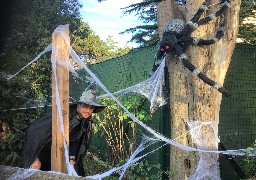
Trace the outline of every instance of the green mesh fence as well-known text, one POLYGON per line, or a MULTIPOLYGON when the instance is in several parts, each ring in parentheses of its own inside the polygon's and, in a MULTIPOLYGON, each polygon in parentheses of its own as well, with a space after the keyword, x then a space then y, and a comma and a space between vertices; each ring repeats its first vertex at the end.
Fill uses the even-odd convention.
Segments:
MULTIPOLYGON (((232 97, 227 97, 223 96, 223 98, 220 110, 220 114, 219 133, 220 139, 223 143, 221 148, 223 148, 223 144, 227 149, 239 149, 246 148, 256 141, 256 136, 256 46, 237 44, 235 50, 233 54, 231 63, 228 71, 226 77, 224 86, 232 92, 232 97)), ((221 156, 222 179, 235 179, 239 178, 239 173, 243 173, 245 171, 243 158, 237 158, 239 157, 233 159, 229 157, 228 161, 226 156, 221 156)))
MULTIPOLYGON (((107 88, 110 92, 114 92, 128 87, 136 84, 148 78, 150 73, 153 66, 154 58, 156 50, 155 46, 148 47, 137 49, 133 49, 129 54, 100 63, 96 64, 88 65, 91 70, 100 80, 107 88)), ((78 98, 84 90, 86 86, 83 84, 79 84, 79 81, 75 84, 73 78, 70 83, 71 88, 70 95, 73 97, 78 98)))
MULTIPOLYGON (((246 148, 252 144, 256 138, 256 54, 256 46, 237 44, 235 49, 229 69, 226 77, 224 86, 232 93, 233 97, 227 97, 223 96, 220 113, 219 134, 222 144, 221 148, 223 149, 223 145, 228 149, 235 149, 246 148)), ((132 52, 127 55, 109 60, 101 63, 90 65, 89 67, 109 90, 111 92, 123 89, 136 84, 148 78, 152 67, 156 50, 155 46, 132 50, 132 52)), ((220 155, 221 179, 240 179, 245 171, 244 167, 243 158, 232 158, 220 155)), ((169 137, 170 132, 168 105, 166 105, 160 109, 152 116, 155 120, 147 122, 148 125, 157 131, 169 137)), ((108 156, 110 152, 104 139, 100 133, 97 133, 93 138, 92 147, 93 151, 97 151, 99 155, 108 156)), ((152 162, 158 162, 164 166, 169 167, 169 147, 166 147, 150 156, 149 161, 152 162)), ((72 97, 79 98, 86 86, 86 85, 78 81, 76 82, 71 78, 70 90, 70 94, 72 97)), ((147 101, 146 108, 149 105, 147 101)), ((155 147, 159 146, 158 143, 155 147)))
MULTIPOLYGON (((88 65, 89 69, 94 73, 107 88, 110 92, 114 92, 134 85, 147 79, 151 72, 153 66, 155 54, 157 50, 155 45, 154 46, 137 49, 133 49, 129 54, 100 63, 88 65)), ((109 156, 111 156, 111 149, 108 145, 105 139, 104 133, 100 131, 93 135, 91 146, 90 148, 92 152, 97 154, 100 158, 105 159, 109 159, 109 156)), ((145 123, 153 129, 167 136, 169 132, 164 128, 169 128, 165 124, 169 122, 164 116, 169 114, 167 113, 163 113, 166 109, 163 107, 157 110, 153 115, 151 120, 145 123)), ((164 147, 154 153, 147 158, 146 159, 149 163, 154 165, 159 164, 165 167, 164 163, 168 164, 168 158, 165 157, 165 155, 169 156, 168 149, 164 147)), ((70 96, 78 99, 84 90, 86 86, 86 84, 76 79, 71 78, 70 83, 70 96)), ((141 102, 144 109, 149 112, 149 108, 150 104, 148 100, 141 101, 141 102)), ((148 152, 160 146, 162 142, 156 144, 149 148, 147 152, 148 152)), ((102 94, 104 92, 98 87, 99 94, 102 94)), ((137 135, 140 136, 142 131, 136 131, 137 135)), ((80 73, 81 77, 85 74, 83 70, 80 73)), ((141 139, 137 137, 136 142, 139 143, 141 139)), ((127 124, 125 128, 126 129, 131 125, 127 124)))

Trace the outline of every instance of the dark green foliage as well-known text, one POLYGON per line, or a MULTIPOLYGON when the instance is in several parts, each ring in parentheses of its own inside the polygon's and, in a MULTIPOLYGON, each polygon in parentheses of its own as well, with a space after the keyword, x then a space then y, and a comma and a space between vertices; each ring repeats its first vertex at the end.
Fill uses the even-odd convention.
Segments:
POLYGON ((241 25, 239 29, 239 33, 238 37, 242 38, 244 41, 244 43, 249 44, 256 44, 256 28, 254 24, 250 23, 251 24, 245 24, 241 25))
MULTIPOLYGON (((256 157, 254 156, 250 156, 252 157, 247 157, 245 160, 245 165, 246 173, 247 171, 249 177, 253 179, 254 178, 256 178, 256 157)), ((248 153, 250 153, 250 148, 254 148, 255 150, 256 146, 256 141, 255 143, 251 145, 252 146, 248 148, 248 153)))
POLYGON ((1 78, 0 79, 0 85, 1 83, 0 90, 0 97, 1 101, 0 108, 1 110, 5 109, 9 109, 14 108, 12 107, 16 105, 18 106, 24 103, 25 102, 25 98, 19 95, 23 88, 23 85, 26 85, 18 82, 20 81, 14 80, 16 81, 6 81, 5 79, 1 78), (18 86, 16 85, 19 84, 18 86))
POLYGON ((6 165, 17 167, 17 166, 22 167, 22 151, 24 139, 24 134, 25 136, 26 129, 30 123, 39 117, 43 111, 43 109, 29 109, 31 110, 27 110, 23 111, 24 110, 16 111, 9 111, 1 112, 0 117, 0 123, 7 122, 6 139, 2 139, 2 137, 1 136, 0 145, 0 149, 1 151, 0 156, 0 160, 1 164, 6 165))
MULTIPOLYGON (((79 11, 81 7, 77 0, 63 0, 49 1, 37 0, 33 1, 27 0, 22 1, 13 1, 7 5, 10 15, 7 13, 0 13, 8 16, 5 33, 0 37, 5 41, 1 43, 0 56, 1 65, 0 70, 0 117, 0 123, 7 122, 9 129, 7 139, 1 142, 1 146, 2 150, 0 156, 0 161, 7 165, 21 165, 22 156, 21 149, 22 141, 27 125, 38 118, 42 111, 29 109, 20 111, 8 111, 11 109, 16 109, 21 107, 30 100, 51 100, 51 84, 52 74, 50 56, 51 52, 46 53, 37 61, 33 63, 22 71, 16 76, 10 80, 5 79, 7 76, 15 73, 31 61, 51 43, 53 31, 60 25, 69 24, 71 42, 71 46, 80 56, 84 50, 89 49, 91 53, 95 53, 98 57, 103 56, 112 49, 92 31, 87 23, 82 22, 79 11)), ((126 48, 121 48, 113 53, 121 55, 130 51, 126 48)))
POLYGON ((159 39, 157 31, 158 27, 157 26, 157 11, 156 6, 157 8, 157 3, 161 1, 158 0, 146 0, 144 1, 139 3, 133 4, 124 8, 124 15, 131 15, 133 12, 141 20, 145 23, 145 25, 135 26, 137 27, 130 28, 122 32, 121 33, 121 34, 128 33, 135 33, 132 37, 130 41, 131 42, 135 42, 139 44, 142 46, 152 45, 156 43, 159 39))
POLYGON ((143 160, 138 163, 133 165, 127 173, 130 180, 143 179, 148 180, 152 180, 161 179, 163 174, 167 174, 168 176, 168 172, 165 172, 161 170, 161 165, 159 164, 155 164, 151 165, 147 160, 143 160))
POLYGON ((256 18, 255 20, 256 12, 256 4, 255 0, 247 0, 241 2, 241 8, 239 17, 240 23, 239 28, 239 32, 238 37, 243 39, 245 43, 250 44, 256 44, 256 28, 255 24, 256 18), (243 23, 244 20, 247 20, 248 21, 243 23), (248 20, 249 17, 250 20, 248 20))
POLYGON ((84 168, 86 172, 86 175, 93 175, 106 172, 111 167, 107 167, 109 166, 104 162, 100 160, 95 156, 91 154, 87 153, 83 160, 84 168))
POLYGON ((5 110, 8 109, 13 109, 21 107, 22 105, 30 99, 46 99, 50 91, 51 77, 51 70, 49 64, 50 63, 49 59, 43 59, 39 62, 34 64, 26 69, 22 74, 22 75, 10 81, 3 80, 3 84, 1 84, 2 99, 1 107, 0 120, 0 124, 6 122, 8 127, 7 136, 6 140, 1 139, 0 143, 1 151, 0 156, 0 160, 3 164, 13 166, 17 166, 22 167, 22 149, 25 132, 28 125, 39 117, 44 110, 45 109, 34 109, 12 110, 5 110), (7 86, 2 86, 4 83, 7 86), (48 64, 48 66, 45 65, 48 64))
MULTIPOLYGON (((134 164, 127 169, 125 175, 124 174, 124 179, 137 180, 141 179, 142 180, 150 180, 161 179, 163 174, 164 174, 168 175, 165 177, 169 177, 169 172, 162 171, 161 166, 160 164, 150 164, 147 160, 143 160, 139 162, 134 164)), ((104 162, 97 157, 93 155, 89 154, 87 154, 84 158, 83 162, 85 167, 86 173, 86 175, 92 175, 101 174, 111 169, 117 165, 110 165, 106 162, 104 162)), ((107 179, 112 180, 118 179, 121 173, 122 172, 118 171, 107 177, 103 179, 107 179)), ((120 166, 121 166, 127 161, 120 161, 119 167, 120 166)))
POLYGON ((12 11, 12 15, 9 20, 10 22, 10 30, 7 35, 6 39, 5 48, 1 50, 0 58, 2 65, 0 71, 12 72, 11 73, 15 72, 31 60, 49 44, 51 43, 51 35, 54 30, 58 25, 63 24, 69 24, 71 31, 77 28, 79 24, 80 20, 79 13, 79 9, 80 5, 78 4, 77 0, 73 1, 62 0, 54 1, 46 1, 38 0, 32 1, 27 0, 23 1, 16 1, 12 5, 11 9, 12 11))
MULTIPOLYGON (((127 29, 125 31, 121 32, 121 34, 128 33, 132 33, 133 35, 130 41, 136 42, 137 43, 141 45, 139 46, 151 45, 155 43, 159 40, 157 29, 157 3, 162 1, 160 0, 146 0, 144 1, 139 3, 133 4, 124 8, 124 15, 130 15, 133 13, 141 20, 146 24, 127 29)), ((256 6, 255 0, 244 0, 241 2, 240 19, 239 33, 238 37, 243 39, 245 43, 251 44, 255 44, 256 41, 255 36, 256 38, 255 18, 256 10, 255 12, 256 6), (249 17, 254 18, 254 22, 249 23, 242 23, 244 19, 249 17)))
POLYGON ((122 9, 124 9, 125 10, 124 15, 129 14, 129 15, 134 12, 136 12, 136 15, 138 15, 140 20, 143 20, 144 23, 152 23, 150 22, 156 23, 157 15, 156 7, 159 1, 160 0, 146 0, 144 1, 139 3, 133 4, 122 9))
MULTIPOLYGON (((5 39, 3 48, 0 49, 0 58, 1 64, 0 71, 1 75, 0 94, 1 97, 0 102, 0 119, 1 127, 3 122, 7 123, 8 131, 4 132, 5 138, 1 138, 0 146, 1 146, 0 160, 4 165, 21 166, 22 164, 22 145, 25 132, 28 125, 39 117, 44 109, 9 110, 19 108, 26 102, 30 100, 46 100, 51 92, 51 79, 52 75, 51 71, 50 52, 40 58, 40 61, 35 62, 25 69, 17 76, 10 80, 5 79, 6 75, 15 73, 32 60, 50 44, 52 39, 51 35, 58 25, 63 24, 69 24, 70 31, 73 31, 80 26, 80 18, 79 13, 80 5, 77 0, 65 0, 49 1, 37 0, 33 1, 27 0, 23 1, 15 1, 9 4, 10 14, 8 18, 9 23, 6 27, 9 31, 0 39, 5 39)), ((76 32, 77 34, 85 36, 86 32, 76 32)))
POLYGON ((157 33, 156 34, 157 27, 156 23, 155 25, 145 25, 137 26, 133 28, 130 28, 121 33, 121 34, 128 33, 135 33, 130 40, 130 42, 134 42, 140 44, 140 46, 147 46, 156 44, 159 40, 159 37, 157 33))

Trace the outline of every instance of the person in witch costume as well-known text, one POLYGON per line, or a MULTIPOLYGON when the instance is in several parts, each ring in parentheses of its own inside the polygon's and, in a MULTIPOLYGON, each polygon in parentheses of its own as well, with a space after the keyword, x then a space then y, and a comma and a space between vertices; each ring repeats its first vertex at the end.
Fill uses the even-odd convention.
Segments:
MULTIPOLYGON (((70 105, 70 109, 69 136, 70 143, 69 148, 69 160, 71 165, 73 165, 76 171, 79 176, 85 176, 85 172, 82 161, 85 153, 88 150, 91 139, 93 127, 93 122, 91 118, 92 113, 96 113, 100 112, 107 107, 96 103, 96 85, 97 84, 93 83, 89 86, 89 90, 85 90, 77 103, 70 105)), ((28 168, 39 169, 45 171, 51 171, 51 159, 52 119, 52 113, 47 111, 44 116, 33 123, 28 127, 25 139, 23 150, 23 160, 24 168, 28 168)))

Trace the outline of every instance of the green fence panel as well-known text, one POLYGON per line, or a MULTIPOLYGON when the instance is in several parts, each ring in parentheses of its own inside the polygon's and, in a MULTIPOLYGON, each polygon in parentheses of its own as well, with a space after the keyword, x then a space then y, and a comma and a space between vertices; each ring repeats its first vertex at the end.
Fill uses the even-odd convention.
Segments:
MULTIPOLYGON (((221 142, 229 149, 240 149, 249 147, 256 139, 256 46, 250 45, 236 44, 235 50, 233 54, 231 63, 228 70, 225 80, 224 86, 232 93, 232 97, 227 97, 223 96, 220 111, 219 134, 221 142)), ((237 157, 233 159, 236 160, 227 166, 223 165, 222 164, 227 164, 225 155, 221 157, 222 179, 239 179, 239 176, 236 176, 237 172, 234 171, 234 163, 238 163, 242 171, 245 171, 244 166, 244 162, 242 157, 237 157)))
MULTIPOLYGON (((255 142, 256 136, 256 46, 250 45, 237 44, 234 51, 231 62, 226 77, 224 85, 232 93, 232 97, 227 97, 223 96, 220 112, 219 133, 221 142, 229 149, 235 149, 246 148, 255 142)), ((129 54, 100 63, 90 65, 89 67, 107 88, 110 92, 114 92, 136 84, 148 78, 152 68, 156 50, 156 46, 151 46, 132 50, 129 54)), ((239 169, 244 172, 245 171, 243 158, 239 157, 234 158, 233 162, 228 161, 226 156, 220 155, 221 179, 239 179, 239 169)), ((157 111, 152 118, 154 120, 147 123, 150 127, 163 134, 169 137, 170 131, 169 133, 170 126, 168 114, 168 107, 164 106, 157 111)), ((170 154, 167 149, 170 149, 166 146, 149 158, 151 162, 159 162, 163 165, 168 166, 168 161, 170 154)), ((75 81, 71 78, 70 93, 72 97, 79 98, 86 86, 83 82, 75 81)), ((94 149, 102 154, 108 155, 109 151, 105 148, 106 144, 100 134, 94 135, 94 149)), ((154 148, 159 147, 158 143, 154 148)))
MULTIPOLYGON (((115 92, 122 89, 135 85, 149 78, 154 62, 155 54, 157 50, 156 46, 146 47, 137 49, 133 49, 129 54, 109 60, 100 63, 88 65, 89 69, 93 72, 106 87, 110 92, 115 92)), ((91 150, 98 155, 104 159, 112 154, 101 132, 100 132, 93 135, 91 150)), ((163 123, 163 114, 164 108, 159 108, 158 111, 153 114, 152 120, 145 123, 153 129, 161 133, 165 133, 162 129, 167 127, 163 123)), ((70 96, 79 99, 79 97, 82 93, 86 86, 86 83, 82 82, 79 80, 75 81, 73 77, 70 80, 70 96)), ((163 156, 162 154, 166 152, 164 147, 149 156, 147 159, 150 164, 163 164, 163 156)), ((162 145, 162 141, 150 147, 146 152, 148 152, 162 145)), ((149 101, 145 102, 144 106, 149 112, 149 101)), ((78 73, 83 77, 86 73, 82 70, 78 73)), ((104 93, 99 87, 100 94, 104 93)), ((139 142, 141 138, 137 138, 137 142, 139 142)), ((139 131, 138 134, 142 134, 139 131)))

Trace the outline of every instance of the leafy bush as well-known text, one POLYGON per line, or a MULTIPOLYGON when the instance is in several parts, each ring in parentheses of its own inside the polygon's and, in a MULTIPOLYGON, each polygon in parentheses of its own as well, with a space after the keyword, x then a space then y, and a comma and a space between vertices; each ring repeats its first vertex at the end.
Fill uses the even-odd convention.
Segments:
MULTIPOLYGON (((245 162, 246 172, 249 174, 247 175, 253 178, 256 178, 256 157, 254 156, 248 156, 245 160, 245 162)), ((252 148, 254 148, 255 150, 256 146, 256 140, 254 144, 253 143, 251 148, 250 146, 247 150, 248 155, 249 154, 252 153, 252 148)))
MULTIPOLYGON (((123 179, 136 180, 152 180, 161 179, 164 174, 168 177, 168 172, 162 171, 161 169, 161 165, 159 164, 152 165, 146 160, 144 160, 134 164, 127 169, 123 179)), ((87 153, 87 154, 84 158, 84 167, 87 175, 92 175, 101 174, 113 168, 114 166, 110 166, 108 162, 104 162, 94 155, 90 154, 92 153, 87 153)), ((113 180, 118 179, 121 173, 122 172, 117 172, 103 179, 113 180)), ((119 165, 122 165, 126 162, 122 160, 119 165)))
POLYGON ((3 112, 1 113, 0 124, 6 123, 7 124, 6 129, 4 132, 2 128, 2 132, 4 135, 2 134, 0 144, 1 153, 0 154, 0 160, 1 164, 11 166, 15 166, 22 167, 22 160, 23 158, 22 153, 24 138, 25 132, 26 134, 26 129, 31 122, 38 118, 41 113, 44 110, 40 109, 28 109, 30 110, 16 111, 8 111, 4 113, 3 112))

